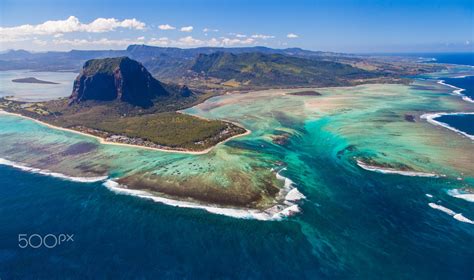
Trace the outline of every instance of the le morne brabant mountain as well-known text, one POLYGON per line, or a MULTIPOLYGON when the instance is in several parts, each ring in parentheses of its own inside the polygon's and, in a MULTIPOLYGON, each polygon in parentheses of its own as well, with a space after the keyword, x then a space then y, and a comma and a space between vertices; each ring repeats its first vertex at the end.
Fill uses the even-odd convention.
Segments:
POLYGON ((107 141, 125 144, 130 144, 162 149, 170 149, 182 151, 202 151, 230 137, 244 133, 245 129, 228 122, 213 120, 207 120, 176 112, 176 111, 193 105, 202 101, 210 95, 192 91, 185 86, 163 83, 153 78, 143 65, 138 62, 127 57, 95 59, 86 62, 81 72, 74 82, 72 93, 68 99, 62 99, 45 102, 31 103, 20 102, 3 99, 0 104, 0 108, 10 112, 17 113, 57 126, 71 129, 101 137, 107 141))
POLYGON ((166 99, 177 100, 181 98, 191 100, 196 100, 194 93, 185 86, 179 87, 173 87, 163 84, 157 80, 138 62, 127 57, 95 59, 86 62, 81 73, 75 80, 72 94, 69 99, 69 104, 79 103, 87 100, 106 101, 121 101, 145 108, 153 107, 153 101, 159 99, 166 99))

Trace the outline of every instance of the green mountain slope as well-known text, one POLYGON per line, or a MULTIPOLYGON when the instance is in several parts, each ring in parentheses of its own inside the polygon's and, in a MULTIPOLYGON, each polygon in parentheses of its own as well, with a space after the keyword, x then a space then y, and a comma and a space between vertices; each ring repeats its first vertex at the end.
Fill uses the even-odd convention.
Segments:
POLYGON ((377 74, 345 64, 322 60, 317 60, 283 55, 279 54, 247 53, 236 54, 220 52, 210 54, 200 54, 196 59, 191 69, 199 74, 224 80, 234 80, 240 83, 258 86, 280 85, 317 86, 334 86, 350 84, 350 80, 374 78, 378 76, 377 74))

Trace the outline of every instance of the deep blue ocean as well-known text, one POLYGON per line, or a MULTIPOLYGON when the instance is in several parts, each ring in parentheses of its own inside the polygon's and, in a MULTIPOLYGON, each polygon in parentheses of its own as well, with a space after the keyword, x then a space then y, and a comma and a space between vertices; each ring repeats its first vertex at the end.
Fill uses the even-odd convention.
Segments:
MULTIPOLYGON (((125 195, 118 195, 108 190, 99 183, 76 183, 20 171, 0 165, 0 279, 118 279, 171 278, 175 279, 192 278, 210 279, 233 278, 267 278, 292 277, 307 278, 318 275, 320 266, 315 258, 311 256, 310 246, 295 223, 263 222, 231 218, 192 209, 180 209, 125 195), (74 234, 73 242, 59 245, 54 248, 19 249, 18 235, 23 233, 44 235, 74 234)), ((37 244, 37 239, 32 239, 33 246, 37 244)))
POLYGON ((425 59, 428 63, 444 63, 448 64, 467 65, 474 65, 474 50, 470 52, 441 53, 402 53, 380 54, 377 55, 394 56, 401 56, 408 57, 421 58, 425 59))
POLYGON ((474 65, 474 50, 473 52, 455 53, 425 53, 420 56, 430 58, 435 58, 437 63, 457 64, 460 65, 474 65))
POLYGON ((471 115, 465 114, 459 114, 457 115, 444 115, 434 119, 438 121, 439 121, 466 133, 470 135, 474 136, 474 115, 470 114, 471 115))
MULTIPOLYGON (((466 133, 474 136, 474 119, 473 115, 445 115, 435 119, 437 120, 466 133)), ((457 53, 439 54, 433 53, 423 54, 422 57, 426 57, 435 58, 437 63, 444 63, 474 66, 474 52, 469 53, 457 53)), ((474 76, 459 76, 461 77, 447 78, 441 78, 445 83, 465 90, 461 92, 462 95, 467 97, 471 100, 474 100, 474 76)))

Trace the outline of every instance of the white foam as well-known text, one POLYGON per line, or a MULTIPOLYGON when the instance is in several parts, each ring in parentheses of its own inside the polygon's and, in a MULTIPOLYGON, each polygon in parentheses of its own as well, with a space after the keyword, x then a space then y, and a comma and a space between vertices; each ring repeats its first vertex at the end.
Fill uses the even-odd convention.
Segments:
POLYGON ((450 126, 448 124, 435 120, 437 118, 446 115, 473 115, 474 113, 474 112, 462 112, 452 113, 440 112, 438 113, 430 113, 424 114, 419 118, 424 119, 425 119, 430 123, 435 125, 439 125, 464 136, 472 140, 474 140, 474 136, 450 126))
POLYGON ((429 173, 413 171, 408 171, 398 170, 391 168, 383 168, 376 166, 369 165, 365 163, 360 160, 357 160, 357 162, 358 166, 366 170, 385 174, 395 174, 407 176, 426 177, 432 177, 436 178, 440 176, 439 175, 434 173, 429 173))
POLYGON ((89 183, 103 181, 107 179, 107 176, 95 177, 74 177, 59 173, 50 171, 48 170, 31 167, 28 166, 22 163, 16 162, 11 161, 3 158, 0 158, 0 165, 5 165, 9 166, 28 172, 59 178, 65 180, 79 182, 89 183))
POLYGON ((307 198, 296 188, 294 188, 290 190, 285 197, 285 200, 288 201, 296 201, 307 198))
POLYGON ((452 217, 455 219, 459 221, 467 223, 474 224, 474 221, 471 220, 465 217, 462 214, 458 213, 460 214, 456 214, 452 217))
POLYGON ((474 99, 471 99, 471 98, 467 96, 464 96, 461 98, 465 101, 472 103, 474 103, 474 99))
POLYGON ((290 179, 280 174, 282 171, 286 170, 286 168, 282 168, 279 172, 276 173, 276 178, 279 180, 284 181, 284 189, 290 189, 292 187, 293 183, 294 182, 290 179))
POLYGON ((458 190, 456 189, 452 189, 454 190, 449 190, 447 191, 448 195, 452 196, 453 197, 465 200, 470 202, 474 202, 474 194, 470 193, 462 193, 458 190))
POLYGON ((276 178, 279 180, 283 181, 284 183, 283 189, 281 190, 282 194, 286 192, 285 197, 285 203, 301 200, 307 198, 295 187, 294 186, 294 182, 290 179, 289 178, 282 175, 281 174, 282 171, 286 170, 286 168, 282 168, 279 172, 276 173, 276 178))
POLYGON ((474 224, 474 221, 471 220, 467 218, 460 213, 457 213, 450 209, 438 204, 432 203, 428 203, 428 204, 431 208, 439 210, 451 216, 455 219, 461 222, 472 224, 474 224))
MULTIPOLYGON (((454 95, 461 96, 463 100, 469 102, 474 103, 474 100, 473 100, 467 96, 461 93, 466 90, 465 89, 457 87, 456 86, 445 83, 445 81, 443 80, 438 80, 438 82, 437 83, 451 88, 454 89, 452 92, 454 95)), ((465 76, 458 76, 460 77, 456 77, 456 78, 467 77, 465 76)))
POLYGON ((457 214, 452 210, 441 205, 440 205, 433 203, 428 203, 428 204, 431 208, 439 210, 451 216, 453 216, 457 214))
POLYGON ((107 188, 117 193, 131 195, 172 206, 186 208, 202 209, 212 213, 228 216, 236 218, 261 220, 265 221, 272 220, 280 220, 285 217, 290 216, 300 211, 298 205, 294 204, 287 207, 277 207, 275 206, 266 210, 242 209, 211 206, 202 205, 197 203, 181 201, 156 196, 146 191, 128 189, 125 187, 114 181, 109 179, 103 183, 107 188))
POLYGON ((292 205, 286 208, 285 208, 279 212, 279 215, 286 216, 290 216, 295 214, 299 212, 300 211, 298 205, 292 205))

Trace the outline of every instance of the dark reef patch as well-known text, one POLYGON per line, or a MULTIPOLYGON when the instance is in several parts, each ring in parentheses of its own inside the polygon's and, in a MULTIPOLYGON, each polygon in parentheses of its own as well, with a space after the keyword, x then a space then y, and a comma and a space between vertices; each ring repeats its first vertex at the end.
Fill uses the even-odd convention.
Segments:
POLYGON ((344 148, 338 151, 336 155, 339 159, 344 155, 349 154, 347 153, 352 153, 357 151, 357 149, 355 145, 349 145, 344 148))
POLYGON ((405 121, 411 122, 415 122, 415 116, 410 114, 405 114, 404 117, 405 121))
POLYGON ((67 156, 83 154, 86 153, 96 150, 98 147, 96 144, 88 142, 79 142, 68 147, 65 151, 61 153, 63 156, 67 156))

